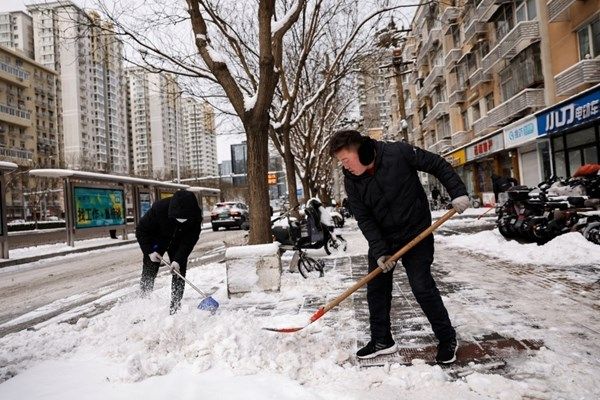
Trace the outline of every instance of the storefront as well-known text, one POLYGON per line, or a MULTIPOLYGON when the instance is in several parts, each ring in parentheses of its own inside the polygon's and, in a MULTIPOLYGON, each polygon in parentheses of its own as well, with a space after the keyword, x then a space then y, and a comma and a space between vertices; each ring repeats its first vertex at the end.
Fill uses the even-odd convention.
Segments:
POLYGON ((532 187, 537 185, 547 176, 543 173, 545 164, 547 169, 549 169, 548 144, 547 140, 538 140, 538 130, 536 116, 529 116, 518 121, 503 128, 504 142, 506 149, 511 150, 513 155, 517 156, 519 174, 512 176, 518 180, 520 184, 532 187))
POLYGON ((552 165, 552 172, 557 176, 566 178, 571 176, 581 165, 592 163, 598 163, 600 159, 600 84, 593 88, 546 110, 536 115, 538 135, 539 138, 549 139, 552 165))

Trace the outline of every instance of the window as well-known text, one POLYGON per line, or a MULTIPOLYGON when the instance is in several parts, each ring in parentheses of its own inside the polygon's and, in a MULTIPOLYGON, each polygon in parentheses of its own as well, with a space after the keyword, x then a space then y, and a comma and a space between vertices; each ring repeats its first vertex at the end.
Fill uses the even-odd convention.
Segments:
POLYGON ((488 112, 494 108, 495 106, 493 93, 489 93, 485 98, 486 108, 487 112, 488 112))
POLYGON ((600 55, 600 18, 596 17, 593 21, 578 30, 577 32, 579 47, 579 54, 580 60, 596 57, 600 55))
POLYGON ((466 110, 462 112, 461 113, 461 117, 463 126, 463 130, 467 131, 470 130, 470 127, 468 119, 468 114, 466 110))
POLYGON ((472 107, 473 119, 473 121, 476 121, 480 119, 481 117, 481 115, 479 103, 474 103, 472 107))

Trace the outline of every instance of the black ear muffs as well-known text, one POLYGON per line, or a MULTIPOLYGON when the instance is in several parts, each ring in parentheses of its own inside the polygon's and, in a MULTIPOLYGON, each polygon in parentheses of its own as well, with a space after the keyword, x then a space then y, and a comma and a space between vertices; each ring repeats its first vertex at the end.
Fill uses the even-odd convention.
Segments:
POLYGON ((367 166, 373 162, 375 158, 375 145, 374 140, 369 137, 363 137, 360 145, 358 148, 358 155, 360 163, 364 166, 367 166))

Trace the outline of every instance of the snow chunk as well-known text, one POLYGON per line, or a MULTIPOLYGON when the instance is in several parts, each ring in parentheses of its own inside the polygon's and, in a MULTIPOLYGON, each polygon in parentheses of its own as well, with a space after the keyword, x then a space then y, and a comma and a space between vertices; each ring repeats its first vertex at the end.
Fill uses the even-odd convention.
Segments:
POLYGON ((295 12, 299 9, 301 5, 301 1, 296 1, 295 3, 288 11, 281 20, 276 21, 272 21, 272 30, 273 34, 276 34, 290 19, 295 12))
POLYGON ((439 236, 435 239, 450 246, 461 247, 471 251, 484 254, 517 263, 529 264, 530 263, 552 265, 596 265, 600 266, 600 253, 598 245, 589 242, 579 233, 573 232, 561 235, 541 247, 534 243, 523 244, 513 240, 506 240, 499 232, 497 228, 492 231, 485 231, 470 235, 461 235, 445 237, 439 236))
POLYGON ((231 247, 226 250, 226 259, 239 258, 258 257, 272 255, 277 254, 279 249, 279 243, 269 243, 269 244, 246 246, 231 247))
POLYGON ((212 47, 207 45, 207 49, 212 60, 217 63, 221 63, 226 64, 226 59, 224 55, 212 47))
POLYGON ((248 96, 244 95, 244 102, 245 110, 247 111, 251 111, 254 107, 256 105, 257 97, 257 93, 256 93, 251 97, 246 97, 248 96))

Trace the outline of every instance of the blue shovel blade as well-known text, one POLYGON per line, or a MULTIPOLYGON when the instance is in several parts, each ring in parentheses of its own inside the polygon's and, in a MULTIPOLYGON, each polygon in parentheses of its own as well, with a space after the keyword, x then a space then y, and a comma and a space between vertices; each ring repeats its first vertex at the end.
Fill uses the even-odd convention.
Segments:
POLYGON ((203 310, 213 312, 217 310, 219 306, 219 304, 216 300, 209 296, 201 301, 198 306, 197 308, 201 310, 203 310))

